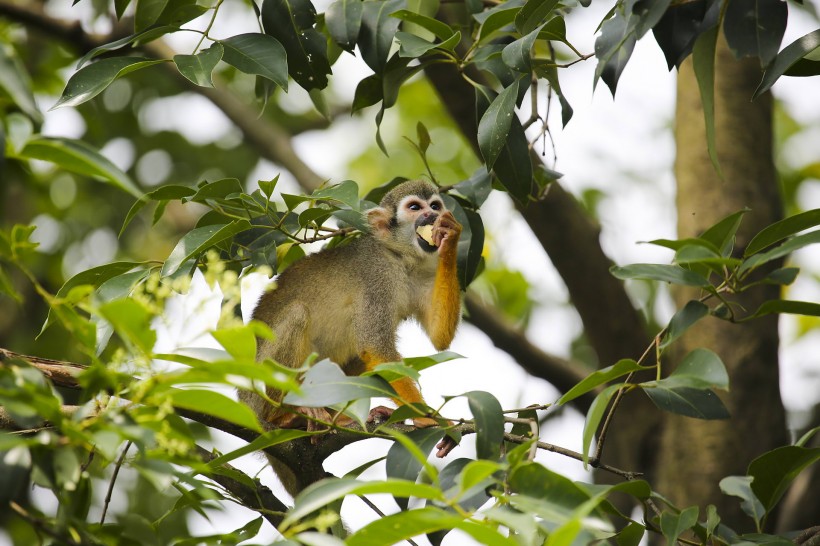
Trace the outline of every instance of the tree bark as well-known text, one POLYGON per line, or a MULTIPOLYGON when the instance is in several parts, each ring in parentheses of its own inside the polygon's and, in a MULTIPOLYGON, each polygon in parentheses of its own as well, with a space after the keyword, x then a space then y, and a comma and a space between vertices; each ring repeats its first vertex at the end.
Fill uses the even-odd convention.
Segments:
MULTIPOLYGON (((787 442, 784 410, 780 397, 778 374, 778 338, 777 317, 771 315, 741 324, 736 324, 710 317, 701 321, 678 342, 676 354, 681 357, 696 347, 706 347, 716 352, 726 365, 730 379, 730 392, 722 397, 731 415, 730 420, 704 421, 669 415, 662 434, 658 465, 658 490, 681 506, 715 504, 724 523, 739 532, 752 530, 750 518, 742 513, 738 499, 721 494, 717 483, 728 475, 745 475, 748 464, 755 456, 787 442)), ((675 174, 677 179, 678 234, 680 238, 697 236, 723 218, 746 207, 751 209, 744 218, 736 239, 735 254, 740 256, 754 233, 782 217, 782 209, 773 159, 772 97, 768 93, 751 103, 750 98, 761 77, 759 62, 751 59, 735 60, 721 35, 718 41, 715 63, 715 109, 716 149, 724 177, 720 178, 708 156, 701 98, 690 58, 681 66, 677 85, 675 174)), ((732 298, 748 313, 754 312, 763 301, 779 297, 778 286, 757 287, 732 298)), ((680 289, 673 293, 678 308, 699 295, 694 289, 680 289)))

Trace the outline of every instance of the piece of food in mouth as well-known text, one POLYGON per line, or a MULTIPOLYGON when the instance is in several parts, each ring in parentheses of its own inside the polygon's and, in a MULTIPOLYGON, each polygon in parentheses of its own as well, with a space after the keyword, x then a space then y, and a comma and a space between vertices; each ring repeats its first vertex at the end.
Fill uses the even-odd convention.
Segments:
POLYGON ((433 226, 429 224, 417 227, 416 231, 419 236, 427 243, 432 246, 436 246, 433 239, 433 226))

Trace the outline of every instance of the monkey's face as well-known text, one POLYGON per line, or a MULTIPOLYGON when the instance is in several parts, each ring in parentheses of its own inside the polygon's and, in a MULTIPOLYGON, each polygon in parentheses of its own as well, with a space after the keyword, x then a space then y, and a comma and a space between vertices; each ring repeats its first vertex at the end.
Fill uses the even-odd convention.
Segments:
POLYGON ((396 213, 397 222, 403 234, 415 242, 416 246, 424 252, 432 254, 438 248, 429 243, 417 233, 417 227, 434 224, 441 213, 447 210, 444 205, 439 195, 435 194, 428 199, 413 195, 406 197, 400 201, 396 213))

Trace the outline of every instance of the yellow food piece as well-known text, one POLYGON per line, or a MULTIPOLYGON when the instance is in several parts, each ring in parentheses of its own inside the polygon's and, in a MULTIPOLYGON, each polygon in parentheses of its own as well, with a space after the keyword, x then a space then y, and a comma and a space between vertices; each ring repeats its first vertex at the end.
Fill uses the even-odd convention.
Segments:
POLYGON ((433 240, 433 226, 428 224, 428 225, 419 226, 416 230, 417 234, 429 244, 432 246, 436 246, 433 240))

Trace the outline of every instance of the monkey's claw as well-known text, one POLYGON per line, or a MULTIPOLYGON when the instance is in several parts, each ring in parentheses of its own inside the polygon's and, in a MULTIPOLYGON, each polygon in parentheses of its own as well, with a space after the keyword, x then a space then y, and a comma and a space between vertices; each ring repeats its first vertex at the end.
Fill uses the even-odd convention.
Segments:
POLYGON ((384 406, 377 406, 371 409, 367 419, 367 423, 375 423, 379 424, 388 420, 395 409, 384 406))

